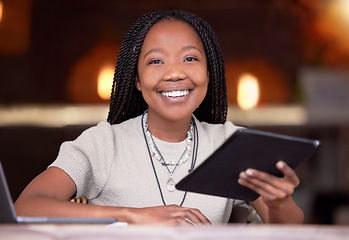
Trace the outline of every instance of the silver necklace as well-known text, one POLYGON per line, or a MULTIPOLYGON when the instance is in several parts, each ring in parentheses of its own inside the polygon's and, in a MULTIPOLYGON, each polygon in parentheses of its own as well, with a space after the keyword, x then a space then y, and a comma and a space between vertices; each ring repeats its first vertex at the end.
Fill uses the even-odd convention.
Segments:
MULTIPOLYGON (((149 144, 147 144, 147 141, 144 127, 143 122, 144 116, 147 111, 143 114, 142 118, 142 122, 141 122, 144 138, 146 142, 147 148, 151 163, 154 173, 157 183, 160 194, 162 201, 165 206, 167 205, 164 199, 160 184, 155 168, 153 161, 153 160, 149 146, 149 144)), ((193 139, 194 145, 192 157, 191 165, 189 170, 188 173, 192 172, 193 168, 194 169, 196 162, 198 147, 199 141, 197 128, 194 120, 192 118, 192 123, 194 127, 193 131, 194 133, 194 137, 193 139)), ((182 200, 179 206, 182 206, 186 198, 187 192, 185 192, 182 200)))
POLYGON ((191 122, 189 130, 187 132, 187 137, 186 139, 187 145, 179 160, 177 162, 173 161, 169 161, 165 159, 164 158, 161 153, 156 144, 154 141, 153 137, 149 130, 147 122, 147 115, 148 115, 147 111, 146 111, 143 116, 143 129, 145 132, 145 137, 148 145, 148 149, 149 149, 151 153, 151 157, 155 159, 159 162, 164 166, 165 166, 170 175, 166 186, 168 191, 171 192, 175 191, 175 186, 176 184, 173 178, 173 174, 177 167, 178 166, 182 165, 184 163, 190 158, 192 150, 192 132, 194 127, 193 126, 192 122, 191 122), (171 172, 168 166, 174 166, 174 168, 171 172))
POLYGON ((152 157, 158 161, 163 165, 178 166, 184 163, 190 158, 192 150, 192 137, 193 125, 191 122, 189 130, 187 132, 187 137, 186 139, 187 145, 183 153, 180 158, 177 162, 173 161, 169 161, 163 158, 163 157, 161 153, 155 143, 152 135, 149 130, 147 122, 147 117, 148 113, 146 111, 143 118, 143 128, 145 129, 146 139, 151 151, 152 157))

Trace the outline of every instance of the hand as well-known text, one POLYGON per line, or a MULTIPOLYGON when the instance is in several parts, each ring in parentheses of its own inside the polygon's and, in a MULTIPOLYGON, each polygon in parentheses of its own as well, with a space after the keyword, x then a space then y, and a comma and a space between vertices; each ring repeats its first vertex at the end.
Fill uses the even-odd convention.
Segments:
POLYGON ((186 225, 190 226, 203 225, 211 225, 210 221, 197 209, 181 207, 177 205, 167 205, 169 206, 164 206, 141 208, 134 208, 130 211, 136 215, 132 219, 132 223, 139 224, 150 224, 173 225, 186 225))
POLYGON ((278 207, 284 202, 293 194, 294 190, 300 183, 299 179, 294 170, 290 167, 283 161, 278 161, 276 166, 284 175, 284 177, 280 178, 264 172, 253 169, 248 169, 240 173, 238 181, 241 185, 247 187, 252 190, 259 194, 262 198, 264 202, 269 208, 278 207))

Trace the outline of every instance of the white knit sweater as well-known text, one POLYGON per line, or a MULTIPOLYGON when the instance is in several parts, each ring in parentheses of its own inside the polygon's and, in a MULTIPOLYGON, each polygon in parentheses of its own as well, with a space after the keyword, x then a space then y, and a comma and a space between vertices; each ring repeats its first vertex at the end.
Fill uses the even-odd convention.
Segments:
MULTIPOLYGON (((141 122, 141 115, 120 124, 111 125, 106 122, 100 122, 97 126, 87 129, 75 141, 64 142, 61 146, 58 157, 51 166, 59 167, 71 177, 77 186, 77 196, 85 196, 90 199, 92 204, 109 206, 140 207, 159 206, 163 204, 152 166, 143 134, 141 122)), ((183 206, 197 208, 214 224, 228 222, 233 205, 245 205, 242 201, 187 192, 183 206)), ((228 122, 221 124, 209 124, 195 120, 198 131, 199 138, 198 153, 195 167, 200 164, 232 134, 239 128, 228 122)), ((185 192, 179 191, 170 192, 165 188, 169 177, 167 169, 158 162, 154 161, 155 168, 166 204, 180 204, 185 192)), ((186 142, 170 143, 155 139, 157 145, 165 159, 178 161, 186 146, 186 142)), ((191 158, 185 164, 178 166, 173 174, 173 178, 177 182, 187 174, 191 164, 191 158)))

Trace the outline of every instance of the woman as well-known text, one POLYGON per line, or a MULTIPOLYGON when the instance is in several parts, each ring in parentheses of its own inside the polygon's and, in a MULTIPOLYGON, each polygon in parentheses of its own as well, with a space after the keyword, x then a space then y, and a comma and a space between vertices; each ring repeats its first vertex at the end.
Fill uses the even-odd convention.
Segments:
MULTIPOLYGON (((15 203, 17 213, 21 215, 31 215, 85 217, 112 217, 124 222, 140 224, 192 225, 207 225, 227 222, 233 206, 246 204, 242 201, 192 193, 185 193, 174 189, 175 183, 203 161, 239 128, 226 121, 227 98, 223 58, 213 33, 208 24, 195 15, 182 11, 160 11, 144 15, 133 24, 124 39, 116 65, 108 122, 102 122, 82 133, 75 141, 63 143, 57 158, 51 166, 30 183, 15 203), (76 191, 78 197, 85 196, 91 200, 91 205, 72 203, 68 201, 76 191)), ((276 165, 285 177, 280 178, 252 169, 241 173, 239 183, 257 192, 262 196, 251 204, 265 223, 303 223, 303 212, 294 202, 291 196, 299 181, 294 171, 282 161, 276 165)))

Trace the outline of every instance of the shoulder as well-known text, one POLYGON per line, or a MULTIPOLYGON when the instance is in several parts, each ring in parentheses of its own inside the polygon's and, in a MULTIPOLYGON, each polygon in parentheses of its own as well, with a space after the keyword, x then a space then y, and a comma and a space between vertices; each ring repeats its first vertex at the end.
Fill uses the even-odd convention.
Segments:
POLYGON ((210 136, 214 138, 221 138, 226 139, 239 129, 241 128, 241 127, 234 125, 232 122, 228 121, 222 124, 213 124, 205 122, 201 122, 196 119, 196 125, 198 126, 198 130, 200 133, 200 130, 202 134, 210 136))
POLYGON ((226 141, 233 133, 241 127, 236 126, 231 122, 227 122, 220 124, 213 124, 205 122, 200 122, 194 117, 197 128, 198 143, 198 147, 201 151, 198 151, 197 163, 200 164, 208 157, 226 141))
POLYGON ((140 121, 141 116, 131 119, 119 124, 111 124, 105 121, 100 122, 96 125, 87 129, 80 134, 76 139, 72 141, 68 141, 63 143, 61 148, 73 148, 78 149, 86 154, 104 154, 102 153, 111 154, 115 149, 116 145, 123 141, 128 139, 136 134, 141 134, 139 130, 141 125, 140 121), (140 126, 137 128, 138 124, 140 126))
POLYGON ((62 169, 71 176, 80 191, 91 188, 85 184, 92 182, 101 189, 102 189, 109 176, 115 162, 115 156, 126 147, 130 139, 135 137, 133 133, 139 132, 139 130, 133 129, 138 121, 141 127, 140 118, 138 120, 134 119, 131 119, 119 124, 112 125, 105 121, 101 122, 96 125, 85 130, 74 141, 67 141, 62 144, 58 155, 55 161, 51 166, 56 166, 62 169))
POLYGON ((95 126, 89 128, 82 133, 80 137, 94 137, 106 139, 110 138, 114 138, 117 133, 121 134, 127 132, 129 132, 133 130, 138 131, 138 129, 141 125, 141 116, 140 116, 130 119, 118 124, 110 124, 109 122, 105 121, 100 122, 95 126))
POLYGON ((127 131, 134 130, 138 131, 141 128, 142 124, 141 119, 142 119, 142 115, 139 115, 139 116, 129 119, 121 123, 117 124, 110 125, 114 131, 117 130, 122 130, 127 131))
POLYGON ((232 122, 228 121, 224 123, 220 124, 213 124, 205 122, 202 122, 198 121, 195 117, 195 122, 197 127, 200 144, 206 148, 208 154, 210 154, 216 149, 220 146, 234 133, 239 129, 241 128, 241 127, 234 125, 232 122))

